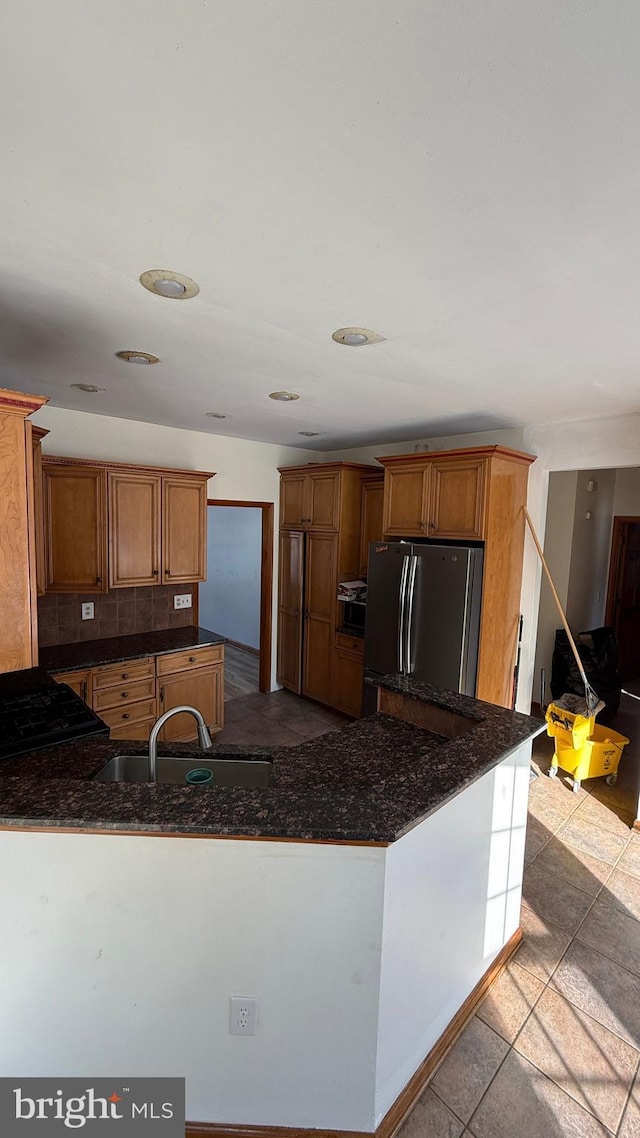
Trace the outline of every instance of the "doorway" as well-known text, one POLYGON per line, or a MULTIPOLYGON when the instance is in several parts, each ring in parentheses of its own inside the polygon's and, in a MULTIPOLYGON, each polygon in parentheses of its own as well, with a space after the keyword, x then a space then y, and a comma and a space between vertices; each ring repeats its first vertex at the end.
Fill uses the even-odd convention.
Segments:
POLYGON ((267 692, 271 690, 273 552, 274 503, 269 502, 208 499, 209 567, 207 582, 200 586, 199 619, 206 626, 226 637, 226 651, 225 688, 235 696, 245 695, 253 691, 267 692))
POLYGON ((607 595, 606 623, 615 628, 619 646, 619 668, 623 680, 635 680, 640 678, 640 517, 614 517, 609 577, 607 595))

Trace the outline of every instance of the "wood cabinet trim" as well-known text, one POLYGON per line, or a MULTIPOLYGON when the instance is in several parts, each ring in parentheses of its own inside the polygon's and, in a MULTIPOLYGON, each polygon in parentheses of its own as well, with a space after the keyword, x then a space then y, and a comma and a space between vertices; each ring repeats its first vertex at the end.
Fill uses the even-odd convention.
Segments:
POLYGON ((331 463, 309 463, 300 465, 277 467, 279 473, 283 476, 298 474, 312 473, 335 472, 345 469, 360 471, 368 473, 379 473, 374 465, 368 464, 362 464, 343 461, 338 461, 331 463))
POLYGON ((432 451, 420 453, 384 456, 378 457, 377 461, 385 468, 400 464, 421 465, 450 458, 479 457, 487 457, 498 456, 529 465, 535 461, 537 456, 515 450, 498 445, 493 446, 473 447, 442 451, 432 451))
POLYGON ((46 462, 55 465, 72 467, 77 466, 124 473, 166 476, 171 477, 189 478, 195 481, 208 479, 214 477, 216 472, 208 472, 179 468, 149 466, 145 465, 69 457, 46 454, 44 458, 46 462))
POLYGON ((25 418, 38 410, 44 405, 49 402, 49 397, 29 394, 0 388, 0 411, 4 414, 11 414, 25 418))

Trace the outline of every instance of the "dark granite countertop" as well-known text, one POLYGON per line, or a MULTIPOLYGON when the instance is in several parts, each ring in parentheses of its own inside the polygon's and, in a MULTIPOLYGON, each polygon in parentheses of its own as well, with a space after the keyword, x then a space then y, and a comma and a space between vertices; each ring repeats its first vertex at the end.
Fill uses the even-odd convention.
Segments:
POLYGON ((179 650, 205 646, 224 642, 225 638, 219 634, 199 627, 190 626, 179 628, 73 643, 39 649, 39 665, 51 673, 96 667, 145 656, 160 655, 179 650))
MULTIPOLYGON (((214 745, 214 754, 272 758, 273 766, 269 787, 259 789, 91 782, 91 778, 114 753, 145 753, 145 744, 95 739, 52 747, 0 762, 0 825, 246 837, 392 843, 494 767, 516 747, 545 728, 543 721, 398 676, 385 678, 380 686, 464 718, 469 729, 452 739, 381 712, 294 747, 254 747, 214 745)), ((201 755, 191 744, 160 746, 159 753, 201 755)))

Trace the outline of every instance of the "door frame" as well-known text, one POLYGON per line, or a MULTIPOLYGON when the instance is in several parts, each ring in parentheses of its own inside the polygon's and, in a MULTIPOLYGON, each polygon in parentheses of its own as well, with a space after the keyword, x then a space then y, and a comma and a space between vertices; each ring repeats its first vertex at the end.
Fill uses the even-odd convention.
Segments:
POLYGON ((262 512, 261 551, 260 617, 259 654, 259 692, 269 692, 271 687, 272 621, 274 542, 274 502, 218 499, 207 499, 207 506, 253 508, 260 508, 262 512))

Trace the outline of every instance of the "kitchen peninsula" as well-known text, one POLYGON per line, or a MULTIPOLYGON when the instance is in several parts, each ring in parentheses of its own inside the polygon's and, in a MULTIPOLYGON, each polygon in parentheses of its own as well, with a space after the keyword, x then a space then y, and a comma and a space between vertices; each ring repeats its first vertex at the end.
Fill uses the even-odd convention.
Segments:
MULTIPOLYGON (((481 988, 517 947, 531 739, 544 725, 526 716, 396 676, 381 683, 378 714, 294 748, 249 748, 250 755, 272 759, 271 783, 264 790, 92 782, 92 776, 124 744, 87 740, 0 763, 3 935, 2 1001, 7 1029, 0 1047, 2 1073, 186 1074, 188 1115, 219 1135, 232 1126, 317 1128, 389 1135, 413 1101, 430 1069, 474 1005, 481 988), (229 996, 250 994, 258 998, 258 1029, 253 1039, 228 1035, 229 996)), ((248 749, 219 747, 216 754, 247 753, 248 749)))

